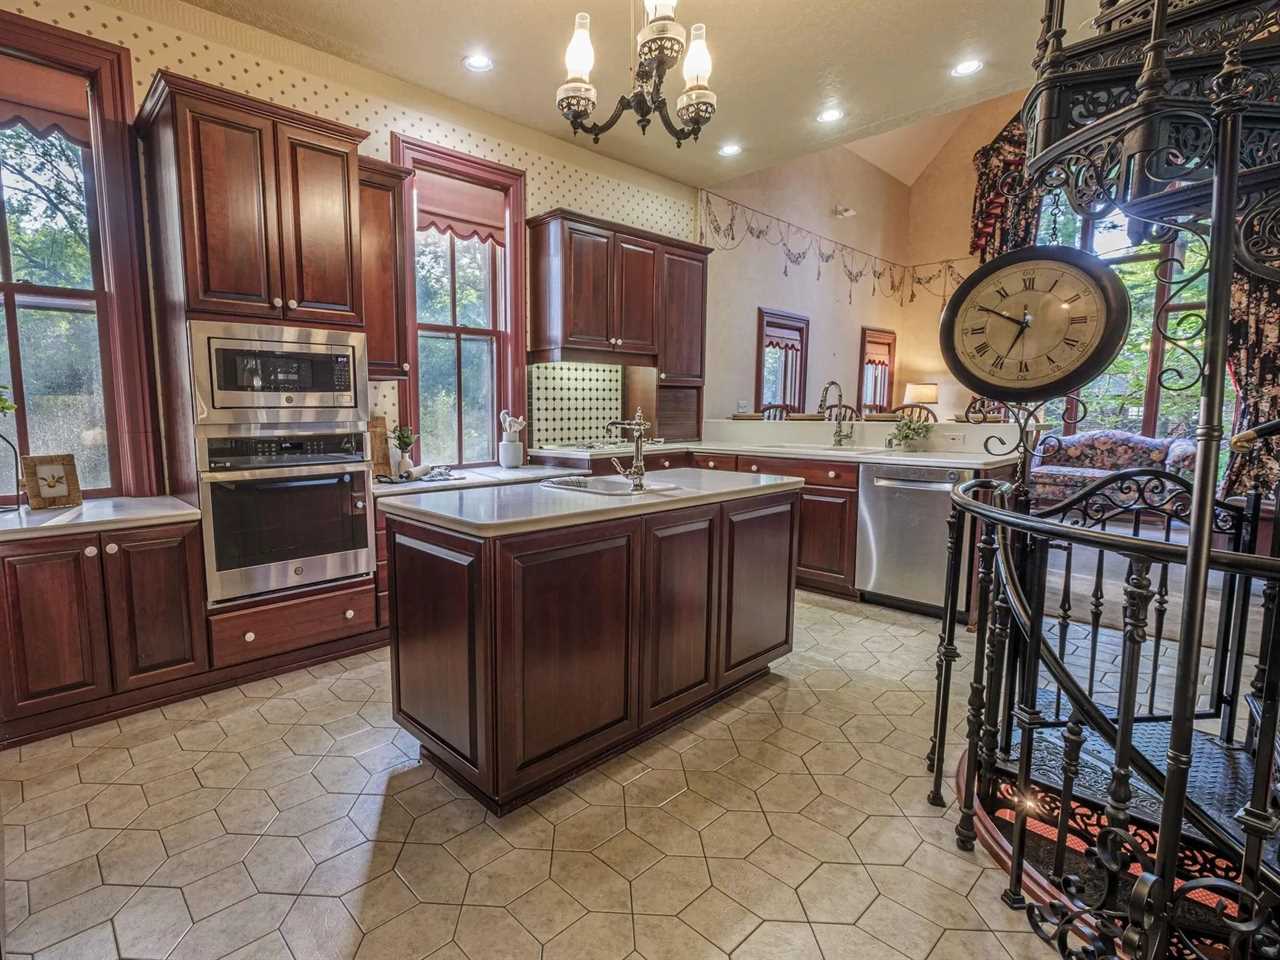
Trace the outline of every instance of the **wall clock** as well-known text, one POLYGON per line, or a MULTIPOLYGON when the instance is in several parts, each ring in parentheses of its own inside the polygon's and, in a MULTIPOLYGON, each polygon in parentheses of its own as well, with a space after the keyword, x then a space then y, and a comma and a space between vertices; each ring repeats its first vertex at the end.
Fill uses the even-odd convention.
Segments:
POLYGON ((940 333, 941 351, 951 373, 978 396, 1014 403, 1037 403, 1065 395, 1095 379, 1112 363, 1126 340, 1130 322, 1130 299, 1119 277, 1099 258, 1070 246, 1033 246, 1000 256, 974 271, 957 289, 943 312, 940 333))

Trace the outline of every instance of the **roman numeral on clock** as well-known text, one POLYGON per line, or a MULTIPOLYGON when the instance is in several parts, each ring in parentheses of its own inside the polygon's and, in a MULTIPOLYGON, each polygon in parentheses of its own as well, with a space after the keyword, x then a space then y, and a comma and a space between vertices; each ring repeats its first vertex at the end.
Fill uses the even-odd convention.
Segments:
POLYGON ((1072 337, 1068 337, 1063 339, 1063 344, 1073 350, 1079 346, 1081 341, 1072 337))
POLYGON ((974 351, 979 357, 984 356, 992 350, 991 346, 988 342, 984 341, 974 346, 974 351))
POLYGON ((1077 302, 1081 299, 1082 295, 1080 293, 1076 293, 1064 302, 1068 304, 1073 304, 1077 302))
POLYGON ((977 336, 984 335, 987 331, 987 326, 985 323, 980 325, 976 325, 965 330, 965 333, 970 336, 977 336))
POLYGON ((995 290, 995 294, 1003 301, 1008 299, 1010 295, 1005 287, 1001 286, 995 290))
POLYGON ((1024 374, 1030 372, 1030 364, 1024 360, 1020 360, 1018 364, 1018 368, 1019 372, 1024 374))
POLYGON ((992 370, 1003 370, 1006 360, 1006 356, 997 354, 995 358, 991 362, 992 370))
POLYGON ((1083 325, 1089 322, 1089 316, 1073 316, 1069 318, 1069 325, 1083 325))
POLYGON ((1036 291, 1036 276, 1022 277, 1023 288, 1024 292, 1030 291, 1032 292, 1036 291))

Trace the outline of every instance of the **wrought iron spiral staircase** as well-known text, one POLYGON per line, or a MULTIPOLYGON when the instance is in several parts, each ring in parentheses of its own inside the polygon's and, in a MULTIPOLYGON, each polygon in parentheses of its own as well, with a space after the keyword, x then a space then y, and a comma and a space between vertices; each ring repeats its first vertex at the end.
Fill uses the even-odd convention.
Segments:
MULTIPOLYGON (((1178 270, 1168 300, 1208 274, 1207 307, 1176 328, 1157 330, 1182 365, 1162 371, 1166 389, 1200 388, 1201 408, 1193 482, 1153 468, 1118 471, 1049 508, 1031 510, 1025 478, 1038 429, 1043 406, 1006 408, 1021 428, 1023 468, 1016 482, 972 481, 954 491, 946 607, 938 645, 932 801, 943 806, 953 785, 960 810, 955 842, 967 850, 980 841, 1009 867, 1008 906, 1025 911, 1031 928, 1068 958, 1280 958, 1280 794, 1276 781, 1280 726, 1280 535, 1266 557, 1254 554, 1263 490, 1229 503, 1216 497, 1231 288, 1235 268, 1280 282, 1280 1, 1269 0, 1101 0, 1096 36, 1066 44, 1062 0, 1045 0, 1035 86, 1024 104, 1028 162, 1001 189, 1013 194, 1058 192, 1083 219, 1126 216, 1131 240, 1199 244, 1204 268, 1178 270), (965 543, 976 544, 977 576, 971 586, 962 575, 965 543), (1206 637, 1210 587, 1217 598, 1217 628, 1206 637), (977 611, 971 635, 956 620, 960 608, 977 611)), ((1251 439, 1271 443, 1279 423, 1256 427, 1251 439)))

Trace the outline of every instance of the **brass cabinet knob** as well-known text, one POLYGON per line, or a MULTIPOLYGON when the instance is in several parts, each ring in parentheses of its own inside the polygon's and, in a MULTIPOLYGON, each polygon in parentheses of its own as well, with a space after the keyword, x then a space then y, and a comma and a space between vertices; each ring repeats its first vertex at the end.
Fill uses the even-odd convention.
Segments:
POLYGON ((410 363, 404 362, 402 366, 403 371, 408 372, 410 371, 410 363))
POLYGON ((296 309, 298 306, 298 301, 292 298, 288 300, 288 307, 291 309, 296 309))
POLYGON ((347 620, 352 620, 354 617, 354 612, 351 608, 344 611, 344 618, 347 620))
POLYGON ((255 633, 251 631, 245 633, 243 638, 245 643, 252 643, 256 638, 255 633))
POLYGON ((665 468, 669 468, 671 464, 669 460, 664 459, 662 462, 662 466, 665 468))
POLYGON ((829 470, 826 476, 830 479, 834 479, 838 476, 835 470, 829 470))
POLYGON ((115 555, 119 550, 119 546, 115 543, 108 543, 105 548, 106 553, 110 555, 115 555))
POLYGON ((364 509, 365 505, 365 501, 362 499, 357 499, 354 504, 357 509, 364 509))
POLYGON ((665 372, 660 372, 659 375, 659 379, 661 380, 665 380, 667 376, 665 372))
POLYGON ((759 471, 758 465, 754 464, 752 464, 750 468, 750 471, 754 473, 759 471))
POLYGON ((84 549, 84 555, 91 558, 97 556, 98 552, 98 548, 95 546, 89 546, 84 549))
POLYGON ((273 307, 279 308, 283 306, 283 299, 278 296, 273 298, 272 303, 273 307))
POLYGON ((711 469, 716 469, 716 462, 713 460, 709 460, 706 465, 711 469))

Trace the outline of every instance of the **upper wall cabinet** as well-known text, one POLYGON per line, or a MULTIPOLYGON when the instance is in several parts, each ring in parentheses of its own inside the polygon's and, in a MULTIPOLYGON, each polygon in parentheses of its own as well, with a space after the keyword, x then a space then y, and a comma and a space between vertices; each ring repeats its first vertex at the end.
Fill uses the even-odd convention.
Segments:
POLYGON ((367 134, 363 131, 310 116, 163 71, 157 74, 136 123, 145 144, 156 268, 164 296, 182 302, 189 311, 228 313, 248 318, 349 325, 361 324, 360 192, 357 147, 367 134))
POLYGON ((410 369, 409 354, 412 342, 409 301, 411 290, 406 281, 406 265, 412 249, 412 237, 407 231, 406 202, 412 195, 413 169, 362 156, 359 161, 360 179, 360 207, 362 316, 366 334, 370 377, 378 379, 406 378, 410 369))
POLYGON ((653 366, 664 372, 670 358, 674 377, 663 377, 664 382, 701 385, 705 314, 705 270, 709 249, 560 209, 529 219, 531 278, 530 360, 572 360, 653 366))

